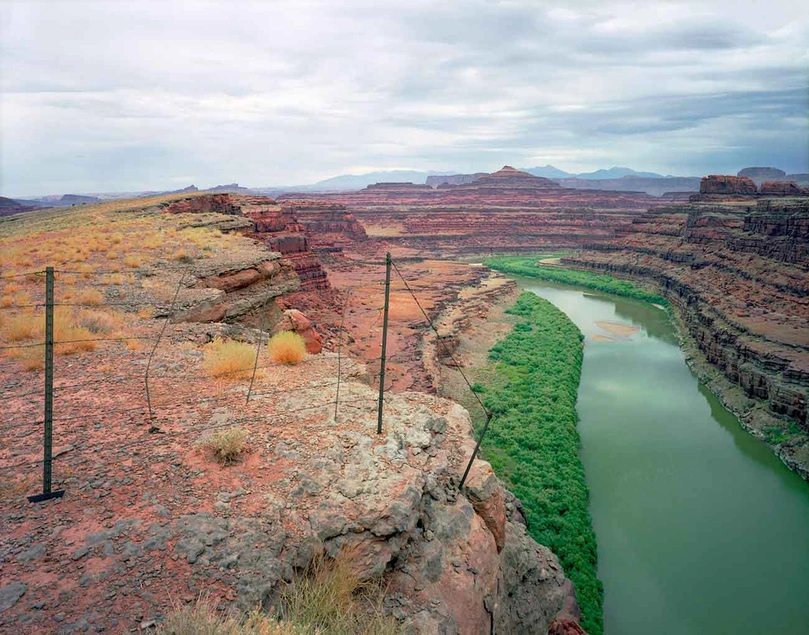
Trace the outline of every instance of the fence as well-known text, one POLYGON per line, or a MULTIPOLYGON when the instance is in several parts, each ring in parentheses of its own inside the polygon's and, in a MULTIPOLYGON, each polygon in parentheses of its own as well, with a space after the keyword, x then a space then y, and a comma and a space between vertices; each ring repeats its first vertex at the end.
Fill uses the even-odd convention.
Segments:
MULTIPOLYGON (((33 389, 30 375, 18 382, 26 387, 20 392, 4 388, 3 402, 15 404, 5 416, 4 431, 19 430, 26 436, 38 428, 42 430, 42 461, 27 460, 0 466, 1 471, 13 471, 42 464, 42 492, 27 497, 33 503, 64 496, 65 489, 53 490, 53 461, 76 448, 54 452, 53 437, 54 422, 87 427, 93 423, 98 437, 102 437, 103 421, 112 416, 132 426, 131 439, 114 442, 113 449, 120 453, 139 445, 155 445, 160 435, 168 434, 173 438, 212 431, 251 420, 252 414, 222 422, 180 430, 165 430, 188 406, 237 407, 247 413, 252 399, 259 397, 278 397, 307 389, 335 387, 334 397, 325 402, 282 410, 282 416, 334 406, 334 421, 338 419, 345 362, 343 354, 346 312, 355 287, 345 288, 341 309, 337 348, 335 376, 330 381, 257 390, 256 383, 257 372, 277 366, 270 364, 261 365, 261 346, 268 333, 257 333, 255 359, 250 366, 217 374, 218 378, 229 375, 249 378, 247 385, 231 386, 220 394, 197 396, 191 386, 194 380, 209 381, 211 376, 172 361, 170 356, 159 359, 160 344, 173 334, 182 342, 192 327, 176 320, 176 307, 189 271, 187 267, 176 267, 169 273, 179 277, 170 301, 165 305, 156 304, 152 298, 141 301, 137 295, 119 293, 107 301, 85 296, 77 301, 62 301, 57 292, 57 280, 79 276, 83 288, 111 287, 110 276, 122 276, 118 271, 68 271, 48 267, 43 271, 0 277, 2 283, 18 278, 44 284, 44 290, 37 288, 33 300, 28 292, 23 301, 1 303, 0 310, 16 312, 15 325, 24 327, 27 318, 28 335, 41 333, 41 341, 27 342, 18 334, 0 347, 4 354, 18 354, 43 365, 42 387, 33 389), (144 343, 149 345, 146 357, 137 361, 144 366, 143 373, 119 374, 109 368, 91 369, 105 374, 101 377, 84 379, 92 371, 74 360, 68 367, 79 365, 79 370, 62 373, 77 376, 82 381, 54 382, 58 374, 53 354, 68 347, 92 348, 103 342, 119 342, 137 350, 144 343), (56 313, 63 310, 112 308, 131 313, 140 309, 157 311, 159 316, 135 327, 124 336, 98 329, 90 333, 65 327, 63 316, 56 313), (98 398, 100 388, 131 383, 143 385, 142 404, 98 398), (35 419, 17 405, 26 398, 28 406, 41 410, 42 418, 35 419), (65 404, 79 415, 55 416, 55 405, 65 404), (175 381, 168 394, 158 392, 155 382, 161 380, 175 381), (100 407, 89 411, 83 408, 87 401, 100 401, 100 407), (42 316, 29 313, 30 309, 42 309, 42 316), (169 333, 169 326, 180 333, 169 333)), ((413 290, 393 259, 388 253, 385 261, 367 264, 385 265, 384 304, 379 310, 382 318, 381 356, 365 361, 368 365, 379 361, 379 388, 376 403, 377 433, 382 435, 385 403, 387 355, 390 291, 394 273, 414 300, 428 327, 435 333, 438 346, 442 346, 486 415, 486 419, 459 486, 463 487, 491 420, 491 416, 413 290)), ((129 292, 157 272, 145 270, 128 272, 140 281, 129 292)), ((108 449, 112 444, 102 442, 85 445, 83 451, 108 449)), ((357 407, 357 398, 352 398, 342 406, 357 407)), ((111 354, 113 367, 117 356, 111 354)))

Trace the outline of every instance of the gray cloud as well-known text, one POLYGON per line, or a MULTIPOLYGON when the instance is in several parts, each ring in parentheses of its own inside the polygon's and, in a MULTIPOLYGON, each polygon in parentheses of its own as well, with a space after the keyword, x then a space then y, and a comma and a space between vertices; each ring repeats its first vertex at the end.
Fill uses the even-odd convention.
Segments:
POLYGON ((194 182, 201 187, 236 180, 253 186, 309 182, 338 173, 400 168, 474 171, 495 169, 504 163, 521 165, 553 163, 571 171, 619 164, 668 173, 734 172, 745 165, 767 163, 792 171, 808 170, 809 10, 787 0, 759 3, 686 0, 660 3, 580 2, 573 5, 550 2, 344 2, 21 2, 0 3, 0 194, 17 196, 67 191, 104 191, 180 187, 194 182))

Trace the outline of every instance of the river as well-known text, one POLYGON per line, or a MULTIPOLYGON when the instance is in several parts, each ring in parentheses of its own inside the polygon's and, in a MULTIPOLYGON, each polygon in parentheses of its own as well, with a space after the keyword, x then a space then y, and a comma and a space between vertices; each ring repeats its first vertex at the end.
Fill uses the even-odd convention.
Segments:
POLYGON ((605 632, 611 635, 697 635, 718 634, 809 633, 809 484, 785 467, 769 448, 743 430, 736 418, 701 384, 687 366, 665 312, 644 302, 518 277, 519 285, 551 301, 571 318, 585 335, 584 359, 577 407, 580 419, 581 453, 591 497, 591 509, 599 549, 599 576, 605 587, 605 632))

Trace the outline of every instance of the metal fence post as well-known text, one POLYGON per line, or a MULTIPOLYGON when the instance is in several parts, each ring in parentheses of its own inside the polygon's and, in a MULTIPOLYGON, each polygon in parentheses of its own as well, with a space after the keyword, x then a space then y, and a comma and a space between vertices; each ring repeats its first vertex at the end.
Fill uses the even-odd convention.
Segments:
POLYGON ((391 267, 392 260, 390 252, 386 253, 386 269, 385 292, 382 344, 381 355, 381 361, 380 380, 378 404, 378 412, 377 433, 382 434, 382 423, 385 379, 386 352, 389 306, 391 267))
POLYGON ((52 432, 53 410, 53 358, 54 336, 54 267, 46 267, 45 313, 44 372, 44 437, 43 468, 43 493, 27 497, 30 502, 39 502, 63 496, 65 490, 52 491, 52 432))

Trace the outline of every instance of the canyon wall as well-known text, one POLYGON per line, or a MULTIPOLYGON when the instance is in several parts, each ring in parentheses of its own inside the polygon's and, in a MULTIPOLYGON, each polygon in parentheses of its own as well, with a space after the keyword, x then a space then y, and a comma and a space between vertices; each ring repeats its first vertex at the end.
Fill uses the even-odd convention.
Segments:
POLYGON ((582 252, 561 261, 569 266, 655 281, 678 309, 687 330, 709 362, 750 397, 764 401, 772 414, 790 417, 807 431, 807 397, 809 393, 809 209, 809 199, 768 199, 748 205, 698 203, 650 210, 621 231, 619 237, 607 243, 589 245, 582 252))

